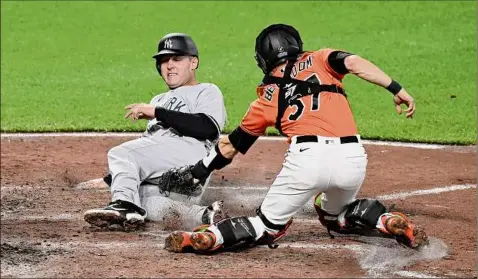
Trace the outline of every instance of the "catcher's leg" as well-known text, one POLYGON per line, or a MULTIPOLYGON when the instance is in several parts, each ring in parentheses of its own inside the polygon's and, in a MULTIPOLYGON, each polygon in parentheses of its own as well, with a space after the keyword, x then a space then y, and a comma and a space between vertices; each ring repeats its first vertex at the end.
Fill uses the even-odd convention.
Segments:
MULTIPOLYGON (((170 234, 165 241, 165 249, 174 252, 185 252, 190 251, 204 253, 211 252, 223 248, 230 248, 245 247, 257 245, 268 245, 272 248, 277 248, 272 244, 284 236, 287 229, 293 221, 291 220, 286 224, 281 226, 273 225, 274 229, 266 227, 262 219, 266 217, 261 216, 252 217, 237 217, 225 219, 213 225, 204 225, 197 228, 192 232, 176 231, 170 234)), ((257 213, 261 214, 259 209, 257 213)))
POLYGON ((428 243, 428 239, 424 230, 411 223, 405 215, 399 212, 387 212, 386 208, 377 200, 369 199, 360 199, 356 200, 345 207, 342 212, 336 215, 329 213, 322 209, 322 203, 321 196, 319 193, 314 200, 314 206, 319 216, 319 221, 330 231, 334 231, 343 234, 352 234, 367 235, 374 232, 378 232, 385 236, 392 237, 399 243, 411 248, 418 248, 428 243))
MULTIPOLYGON (((291 144, 291 145, 282 168, 271 187, 255 217, 239 217, 227 219, 207 228, 205 232, 174 232, 166 240, 165 249, 176 252, 181 252, 187 249, 204 252, 211 251, 222 247, 226 248, 244 244, 257 245, 267 245, 272 248, 277 247, 274 243, 284 236, 287 229, 291 225, 293 215, 299 211, 310 199, 318 193, 327 189, 329 185, 331 169, 335 167, 337 159, 330 162, 322 159, 338 155, 336 148, 328 148, 321 144, 309 143, 291 144), (306 148, 306 152, 300 148, 306 148)), ((355 188, 363 178, 361 168, 357 176, 354 171, 347 171, 347 181, 355 188)), ((336 168, 344 172, 344 166, 340 163, 336 168)), ((355 165, 347 163, 346 166, 355 169, 355 165)), ((362 164, 363 159, 360 158, 362 164)))
POLYGON ((227 248, 232 248, 240 246, 267 245, 272 248, 275 248, 274 243, 284 236, 287 229, 292 222, 291 216, 301 208, 310 197, 314 196, 314 188, 306 185, 297 181, 292 185, 293 176, 285 175, 284 168, 283 169, 269 191, 264 201, 259 209, 257 209, 257 216, 253 217, 242 217, 228 218, 207 227, 202 227, 192 232, 177 231, 170 234, 165 242, 165 249, 174 252, 184 252, 190 250, 197 252, 209 252, 214 251, 222 247, 227 248), (290 186, 303 186, 304 191, 294 196, 290 195, 291 191, 290 186))

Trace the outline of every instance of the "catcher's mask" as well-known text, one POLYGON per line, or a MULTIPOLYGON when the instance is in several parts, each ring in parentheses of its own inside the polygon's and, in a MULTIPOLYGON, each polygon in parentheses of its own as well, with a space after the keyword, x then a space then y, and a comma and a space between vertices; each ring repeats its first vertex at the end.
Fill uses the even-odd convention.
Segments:
MULTIPOLYGON (((199 58, 198 49, 191 37, 183 33, 171 33, 166 35, 159 41, 158 46, 158 51, 153 57, 156 61, 156 68, 161 76, 161 58, 168 55, 189 56, 193 56, 199 58)), ((199 67, 197 65, 196 69, 199 67)))
POLYGON ((283 24, 273 24, 264 29, 256 38, 255 53, 255 57, 258 67, 261 68, 265 75, 267 74, 277 66, 289 59, 296 59, 298 55, 303 52, 303 43, 297 30, 291 26, 283 24))

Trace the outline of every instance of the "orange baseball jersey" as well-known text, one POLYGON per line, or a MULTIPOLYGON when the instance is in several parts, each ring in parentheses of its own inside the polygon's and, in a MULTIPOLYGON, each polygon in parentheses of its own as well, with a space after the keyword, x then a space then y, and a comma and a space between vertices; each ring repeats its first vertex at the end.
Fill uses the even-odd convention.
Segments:
MULTIPOLYGON (((347 99, 344 95, 325 91, 318 94, 305 96, 295 100, 287 107, 281 120, 282 132, 289 138, 296 135, 315 135, 335 137, 348 136, 357 134, 356 124, 347 99)), ((258 98, 251 104, 240 125, 242 129, 252 135, 258 136, 263 135, 268 127, 275 125, 278 112, 279 88, 275 83, 267 85, 259 85, 256 90, 258 98)), ((290 76, 295 79, 325 84, 336 85, 342 87, 342 80, 344 76, 334 71, 328 63, 328 56, 335 49, 323 49, 316 51, 304 52, 295 63, 290 76)), ((273 76, 282 77, 285 69, 285 64, 273 71, 273 76)))

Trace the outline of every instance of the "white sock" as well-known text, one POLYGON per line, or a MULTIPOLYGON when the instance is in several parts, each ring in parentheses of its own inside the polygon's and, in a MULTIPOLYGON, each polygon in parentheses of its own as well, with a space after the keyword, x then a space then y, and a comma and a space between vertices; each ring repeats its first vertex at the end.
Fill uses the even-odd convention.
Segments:
POLYGON ((387 228, 386 230, 385 225, 382 221, 382 217, 385 216, 389 216, 393 215, 389 213, 385 213, 381 215, 380 216, 376 224, 376 228, 379 229, 381 229, 387 231, 387 228))
POLYGON ((248 217, 248 218, 255 230, 256 234, 256 240, 263 236, 263 235, 266 230, 266 228, 259 216, 254 216, 256 217, 248 217))
POLYGON ((218 228, 217 229, 216 225, 212 225, 206 229, 211 232, 215 235, 215 239, 216 239, 215 243, 213 247, 220 245, 222 245, 224 242, 223 236, 222 235, 218 228))

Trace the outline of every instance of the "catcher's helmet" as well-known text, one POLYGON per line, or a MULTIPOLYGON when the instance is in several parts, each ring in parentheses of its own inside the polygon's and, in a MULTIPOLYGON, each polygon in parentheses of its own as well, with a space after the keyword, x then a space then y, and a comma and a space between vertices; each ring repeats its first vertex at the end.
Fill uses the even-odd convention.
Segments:
POLYGON ((273 24, 264 29, 256 38, 255 53, 255 58, 259 67, 266 75, 277 66, 289 59, 296 59, 298 55, 303 52, 303 43, 297 30, 291 26, 283 24, 273 24))
POLYGON ((161 76, 160 62, 161 57, 168 55, 185 55, 199 57, 198 49, 191 37, 183 33, 171 33, 166 35, 159 41, 158 46, 158 51, 153 57, 156 61, 156 68, 161 76))

